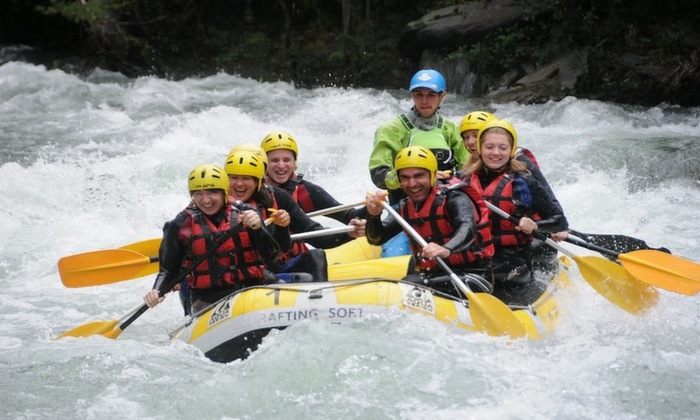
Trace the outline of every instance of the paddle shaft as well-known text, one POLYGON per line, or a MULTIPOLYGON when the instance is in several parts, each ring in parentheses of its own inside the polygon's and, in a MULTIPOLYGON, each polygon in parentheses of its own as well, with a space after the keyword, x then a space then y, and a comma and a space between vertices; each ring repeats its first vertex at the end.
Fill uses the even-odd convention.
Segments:
POLYGON ((294 234, 291 234, 290 237, 292 241, 301 241, 312 238, 342 233, 347 233, 351 232, 355 230, 355 226, 343 226, 335 228, 324 229, 313 231, 294 234))
MULTIPOLYGON (((542 233, 536 230, 531 233, 534 237, 544 242, 548 245, 570 258, 573 258, 573 254, 542 233)), ((513 216, 496 206, 489 202, 485 200, 487 207, 493 212, 497 214, 501 217, 510 221, 516 225, 519 225, 519 220, 513 216)))
POLYGON ((578 237, 569 235, 565 240, 565 241, 581 247, 596 251, 600 253, 605 255, 609 255, 616 258, 619 256, 619 253, 609 249, 604 248, 594 244, 589 243, 578 237))
POLYGON ((651 247, 644 241, 640 239, 628 236, 615 234, 599 234, 583 233, 569 228, 569 233, 591 244, 612 250, 617 253, 621 254, 637 250, 654 250, 667 253, 671 253, 670 250, 664 247, 655 248, 651 247))

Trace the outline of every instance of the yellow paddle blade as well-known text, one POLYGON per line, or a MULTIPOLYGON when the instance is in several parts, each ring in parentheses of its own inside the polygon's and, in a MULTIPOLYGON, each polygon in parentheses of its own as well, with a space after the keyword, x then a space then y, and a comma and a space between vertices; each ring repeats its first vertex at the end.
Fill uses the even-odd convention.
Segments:
POLYGON ((659 296, 658 291, 635 278, 623 267, 609 260, 594 256, 578 256, 574 255, 573 259, 578 265, 579 270, 584 278, 597 292, 616 305, 633 314, 639 314, 656 305, 659 296))
POLYGON ((521 338, 525 337, 527 333, 525 328, 511 309, 500 300, 492 295, 484 293, 478 293, 468 292, 467 297, 469 304, 469 311, 475 326, 480 330, 485 332, 491 336, 498 336, 507 335, 513 338, 521 338))
POLYGON ((365 237, 360 237, 337 247, 325 250, 329 266, 334 264, 349 263, 361 261, 377 259, 381 257, 381 246, 370 245, 365 237))
POLYGON ((152 262, 144 267, 140 272, 133 276, 133 278, 139 278, 158 273, 159 269, 159 262, 155 259, 159 254, 159 250, 161 242, 161 238, 155 238, 138 242, 120 247, 122 249, 132 250, 150 258, 152 262))
POLYGON ((667 290, 688 295, 696 295, 700 289, 700 265, 675 255, 653 250, 641 250, 618 255, 618 258, 622 264, 633 276, 646 283, 667 290))
POLYGON ((65 337, 86 337, 94 335, 103 334, 110 331, 116 327, 118 323, 118 320, 113 320, 109 321, 97 321, 85 324, 63 333, 55 338, 58 339, 65 337))
POLYGON ((64 285, 71 288, 92 286, 112 283, 135 278, 151 263, 149 258, 139 253, 125 249, 114 249, 89 252, 61 258, 58 262, 59 274, 64 285))
POLYGON ((104 337, 112 339, 117 339, 118 337, 123 331, 119 326, 115 326, 114 328, 102 334, 104 337))
POLYGON ((133 251, 141 254, 147 256, 158 256, 161 242, 161 238, 154 238, 134 243, 120 247, 120 249, 125 249, 133 251))
POLYGON ((328 275, 330 281, 347 280, 367 278, 376 278, 378 277, 399 280, 406 276, 409 266, 411 255, 388 257, 342 264, 328 265, 328 275))

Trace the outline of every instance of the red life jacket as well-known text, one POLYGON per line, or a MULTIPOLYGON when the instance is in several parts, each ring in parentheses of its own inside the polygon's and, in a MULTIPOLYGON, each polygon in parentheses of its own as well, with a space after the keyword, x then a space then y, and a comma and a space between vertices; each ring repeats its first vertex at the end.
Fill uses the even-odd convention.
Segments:
POLYGON ((458 188, 465 192, 469 197, 474 205, 477 234, 474 243, 475 248, 474 253, 480 258, 490 258, 494 255, 495 251, 493 236, 491 229, 490 211, 487 206, 481 193, 468 184, 464 182, 459 181, 458 178, 453 177, 447 188, 458 188))
POLYGON ((194 207, 185 210, 191 217, 191 226, 183 225, 183 230, 187 228, 191 229, 189 236, 189 251, 184 262, 184 267, 189 267, 200 257, 206 254, 225 232, 236 229, 232 237, 225 241, 211 256, 196 267, 186 280, 191 288, 203 289, 234 285, 238 283, 254 280, 264 280, 264 268, 259 253, 252 245, 248 230, 236 228, 236 224, 240 223, 238 211, 234 210, 232 205, 228 204, 226 210, 227 217, 217 226, 199 210, 194 207), (231 224, 231 218, 235 218, 235 225, 231 224))
POLYGON ((294 176, 298 182, 294 190, 291 194, 295 202, 297 202, 303 211, 306 213, 317 210, 314 205, 309 192, 305 184, 303 179, 303 175, 299 174, 294 176))
MULTIPOLYGON (((516 211, 513 194, 513 175, 508 173, 504 173, 495 179, 485 188, 483 188, 477 174, 472 174, 468 184, 481 194, 485 200, 500 208, 509 214, 514 215, 516 211)), ((491 225, 491 231, 493 235, 493 240, 496 247, 520 246, 528 244, 532 241, 532 236, 523 233, 515 229, 516 225, 504 218, 498 216, 494 216, 491 225)))
MULTIPOLYGON (((399 211, 408 222, 427 242, 433 242, 442 245, 448 242, 455 232, 446 210, 446 192, 441 186, 435 186, 419 211, 416 211, 406 198, 400 202, 399 211)), ((488 219, 488 212, 486 212, 486 224, 482 219, 484 215, 483 209, 485 205, 480 208, 476 204, 475 218, 477 222, 477 235, 474 241, 465 249, 451 253, 446 262, 453 267, 461 267, 492 256, 494 252, 494 247, 490 240, 490 233, 488 219)), ((417 258, 420 248, 416 242, 411 240, 411 248, 421 270, 433 270, 436 266, 436 261, 417 258)))

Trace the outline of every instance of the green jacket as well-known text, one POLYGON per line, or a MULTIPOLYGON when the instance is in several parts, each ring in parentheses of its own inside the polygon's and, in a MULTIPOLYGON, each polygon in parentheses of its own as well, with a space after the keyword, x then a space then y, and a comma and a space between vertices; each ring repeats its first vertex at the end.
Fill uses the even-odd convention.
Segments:
MULTIPOLYGON (((375 133, 374 147, 370 156, 369 167, 371 177, 374 184, 379 188, 393 190, 399 189, 400 185, 394 167, 394 159, 400 150, 411 145, 421 145, 433 149, 434 145, 411 143, 411 137, 417 138, 416 132, 420 130, 413 125, 404 113, 390 120, 379 127, 375 133)), ((465 162, 469 160, 470 155, 465 146, 456 125, 438 114, 438 121, 434 130, 439 131, 446 142, 446 146, 451 152, 451 156, 457 169, 461 169, 465 162)))

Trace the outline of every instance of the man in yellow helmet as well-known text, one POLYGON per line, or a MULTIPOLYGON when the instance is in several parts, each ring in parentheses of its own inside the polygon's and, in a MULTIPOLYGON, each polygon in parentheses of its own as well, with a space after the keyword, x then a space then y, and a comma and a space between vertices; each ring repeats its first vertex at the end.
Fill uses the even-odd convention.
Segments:
MULTIPOLYGON (((437 185, 437 159, 429 149, 417 145, 402 149, 398 154, 394 163, 401 189, 407 196, 398 202, 398 212, 428 243, 422 250, 416 241, 410 238, 412 254, 419 274, 407 276, 406 280, 419 282, 456 295, 449 277, 435 261, 436 256, 442 258, 455 272, 472 273, 464 278, 476 292, 491 292, 492 284, 482 277, 487 275, 494 249, 491 240, 489 214, 480 194, 463 184, 437 185)), ((402 230, 400 224, 392 218, 380 219, 383 208, 380 202, 386 199, 386 191, 368 194, 366 204, 369 215, 366 227, 366 234, 369 242, 376 245, 384 243, 402 230)))
MULTIPOLYGON (((284 132, 272 132, 265 136, 261 142, 261 147, 264 151, 268 160, 268 165, 265 179, 268 184, 281 188, 288 192, 306 213, 342 205, 335 198, 322 187, 304 178, 303 174, 296 172, 299 153, 297 142, 291 134, 284 132)), ((359 219, 366 219, 366 212, 364 208, 354 209, 332 213, 327 216, 344 224, 351 224, 364 225, 359 219)), ((359 234, 354 236, 364 236, 364 229, 359 234)))
POLYGON ((251 209, 241 211, 229 201, 229 180, 225 171, 217 165, 206 164, 195 167, 188 176, 188 187, 192 202, 170 222, 166 223, 159 256, 160 268, 152 290, 144 296, 144 300, 150 308, 164 300, 159 295, 159 290, 163 284, 168 284, 185 268, 192 272, 187 278, 189 302, 183 302, 186 314, 193 313, 244 287, 278 281, 265 263, 274 261, 281 252, 280 247, 265 227, 259 212, 251 209), (198 264, 195 263, 215 248, 213 255, 198 264))

